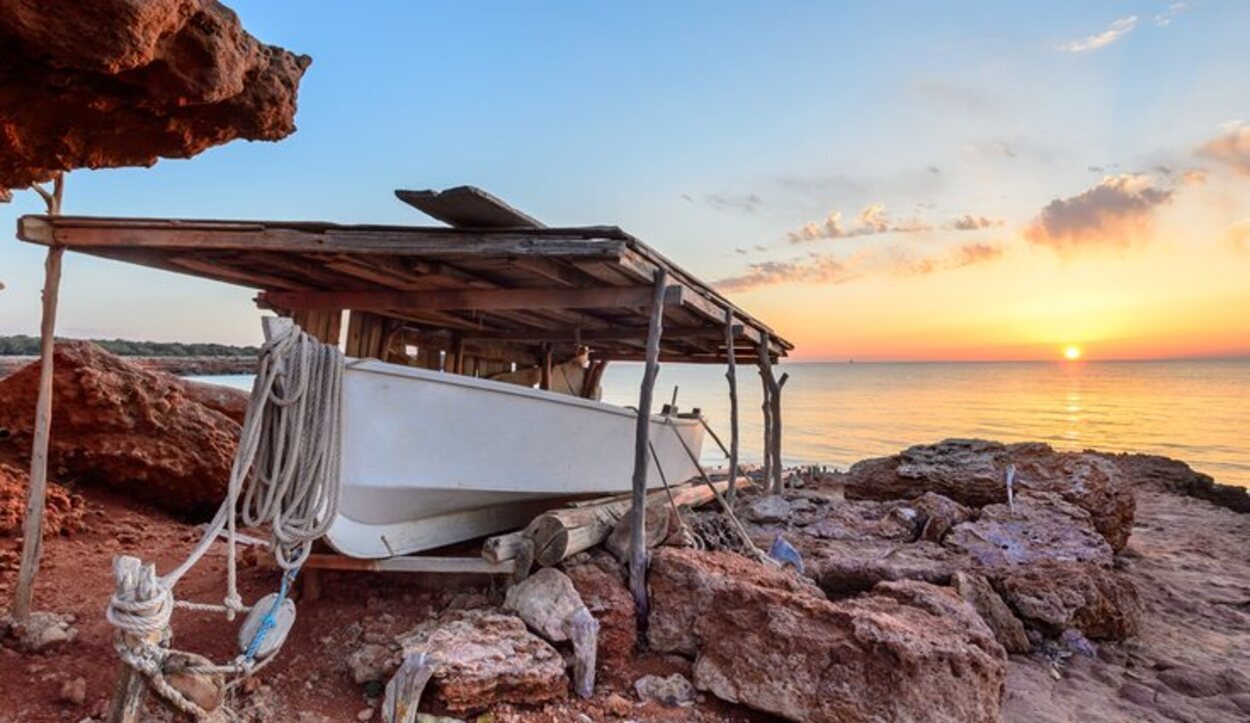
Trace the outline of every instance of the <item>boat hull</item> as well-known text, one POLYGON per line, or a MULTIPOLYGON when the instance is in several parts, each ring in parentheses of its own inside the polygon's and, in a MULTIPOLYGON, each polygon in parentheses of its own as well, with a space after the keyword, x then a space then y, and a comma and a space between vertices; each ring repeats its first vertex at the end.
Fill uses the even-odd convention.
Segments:
MULTIPOLYGON (((412 553, 523 526, 542 511, 569 499, 626 492, 631 488, 636 424, 635 411, 599 402, 504 383, 389 364, 373 360, 351 360, 343 376, 342 489, 339 512, 325 539, 337 552, 357 558, 379 558, 412 553)), ((661 470, 670 484, 686 481, 699 473, 681 441, 698 457, 703 443, 704 427, 696 418, 653 416, 650 437, 655 450, 648 473, 648 487, 662 486, 661 470)))

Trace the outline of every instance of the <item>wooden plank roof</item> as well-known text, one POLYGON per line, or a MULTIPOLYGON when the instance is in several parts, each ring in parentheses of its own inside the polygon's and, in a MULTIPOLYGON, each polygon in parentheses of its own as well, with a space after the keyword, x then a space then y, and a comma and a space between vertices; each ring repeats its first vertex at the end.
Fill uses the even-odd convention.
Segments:
POLYGON ((657 269, 666 269, 668 278, 661 359, 678 362, 723 362, 726 315, 732 318, 737 357, 752 363, 766 338, 771 358, 784 357, 793 346, 760 320, 741 310, 704 282, 617 227, 551 228, 477 188, 462 187, 445 191, 396 191, 400 199, 453 226, 345 225, 311 222, 24 216, 18 222, 18 237, 31 243, 57 245, 88 254, 259 289, 258 304, 275 310, 324 309, 367 311, 392 319, 407 332, 428 342, 493 345, 532 355, 543 345, 585 343, 602 359, 639 359, 645 346, 648 306, 657 269))

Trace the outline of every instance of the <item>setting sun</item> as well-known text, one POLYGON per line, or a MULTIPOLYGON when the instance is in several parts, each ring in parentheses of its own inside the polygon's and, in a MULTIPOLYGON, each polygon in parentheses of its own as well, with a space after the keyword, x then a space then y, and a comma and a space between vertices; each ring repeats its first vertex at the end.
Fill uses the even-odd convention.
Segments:
POLYGON ((1070 345, 1065 348, 1064 355, 1067 360, 1074 361, 1079 359, 1082 355, 1082 351, 1080 347, 1075 345, 1070 345))

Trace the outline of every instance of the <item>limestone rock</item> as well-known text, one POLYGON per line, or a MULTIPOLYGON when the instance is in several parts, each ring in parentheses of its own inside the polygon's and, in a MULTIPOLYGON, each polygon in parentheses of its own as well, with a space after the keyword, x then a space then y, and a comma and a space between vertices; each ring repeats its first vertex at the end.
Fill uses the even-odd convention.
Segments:
POLYGON ((971 509, 943 495, 929 491, 913 500, 911 504, 919 516, 920 531, 918 536, 920 540, 940 543, 947 533, 956 525, 973 519, 974 514, 971 509))
POLYGON ((921 524, 921 514, 907 502, 847 501, 837 501, 829 504, 821 511, 821 518, 802 528, 803 533, 816 538, 832 540, 885 540, 901 542, 912 542, 919 535, 921 524))
MULTIPOLYGON (((87 342, 57 343, 54 358, 54 413, 50 449, 50 466, 59 476, 70 475, 83 483, 111 487, 175 513, 201 519, 215 512, 225 495, 240 428, 232 419, 198 401, 177 376, 144 370, 87 342)), ((39 371, 36 363, 0 381, 0 397, 8 401, 0 410, 0 427, 9 430, 9 436, 0 441, 0 458, 28 460, 39 371)))
POLYGON ((826 601, 786 575, 730 553, 699 553, 687 550, 663 549, 656 552, 650 570, 654 622, 649 634, 654 649, 695 655, 694 686, 730 702, 739 703, 798 722, 907 720, 998 721, 1005 671, 1005 652, 973 609, 948 590, 919 582, 882 583, 869 594, 841 602, 826 601))
POLYGON ((56 170, 152 165, 159 157, 186 158, 233 139, 278 140, 293 132, 297 86, 311 59, 260 43, 244 31, 235 13, 215 0, 97 0, 87 3, 70 0, 0 0, 0 78, 0 189, 21 188, 49 178, 56 170))
POLYGON ((189 700, 207 712, 217 711, 223 704, 226 692, 224 675, 193 672, 186 669, 213 665, 212 661, 202 656, 190 652, 173 651, 164 662, 165 679, 171 686, 189 700))
POLYGON ((1075 628, 1091 639, 1118 640, 1136 634, 1143 611, 1140 595, 1130 579, 1092 562, 1047 560, 1001 571, 994 584, 1002 596, 1026 625, 1056 636, 1068 628, 1075 628))
POLYGON ((0 626, 8 635, 15 640, 19 648, 28 652, 37 652, 49 647, 73 642, 78 637, 78 631, 73 625, 75 618, 72 614, 61 614, 43 611, 33 611, 25 623, 18 623, 7 615, 0 626))
POLYGON ((1123 477, 1133 484, 1153 487, 1159 490, 1201 499, 1240 513, 1250 513, 1250 488, 1216 483, 1211 476, 1196 471, 1182 461, 1156 455, 1096 453, 1115 464, 1123 477))
POLYGON ((358 685, 363 685, 367 683, 386 680, 399 664, 401 657, 395 647, 377 643, 368 643, 348 655, 347 666, 354 682, 358 685))
POLYGON ((466 610, 452 612, 424 624, 401 638, 405 654, 424 651, 435 660, 432 684, 433 696, 449 711, 455 714, 481 710, 503 703, 534 705, 565 697, 568 687, 563 658, 551 645, 529 632, 521 618, 488 610, 466 610))
POLYGON ((1091 561, 1103 565, 1110 565, 1113 553, 1104 538, 1095 531, 1089 512, 1066 502, 1057 495, 1028 493, 1017 496, 1013 511, 1005 504, 992 504, 983 508, 977 521, 957 524, 944 540, 944 546, 957 553, 968 556, 976 565, 986 568, 1031 564, 1043 560, 1091 561))
POLYGON ((517 614, 531 628, 552 642, 569 641, 568 622, 577 611, 585 606, 581 598, 569 577, 556 568, 549 567, 540 569, 521 582, 509 588, 503 605, 504 609, 517 614))
POLYGON ((692 705, 695 698, 695 688, 687 678, 679 673, 674 673, 668 676, 648 675, 639 678, 634 684, 634 689, 641 701, 654 701, 668 707, 683 707, 692 705))
POLYGON ((744 520, 759 523, 776 523, 785 522, 790 516, 790 503, 780 495, 767 495, 747 498, 737 511, 738 516, 744 520))
POLYGON ((796 542, 804 557, 807 574, 811 576, 825 593, 834 597, 864 592, 884 581, 917 580, 939 585, 949 584, 952 573, 963 562, 942 546, 927 542, 909 544, 878 540, 806 541, 799 538, 796 542))
POLYGON ((895 456, 862 461, 852 466, 844 481, 846 499, 911 499, 929 492, 935 492, 969 507, 979 507, 1007 501, 1005 482, 1008 465, 1016 465, 1017 473, 1014 484, 1017 492, 1051 492, 1090 513, 1095 527, 1116 552, 1124 547, 1131 531, 1135 505, 1131 487, 1121 476, 1116 465, 1101 455, 1091 453, 1057 452, 1043 443, 1004 444, 982 440, 950 439, 937 444, 914 446, 895 456))
POLYGON ((80 706, 84 704, 86 699, 86 681, 81 675, 72 679, 68 679, 62 682, 58 694, 58 699, 63 702, 76 706, 80 706))
POLYGON ((582 564, 568 568, 567 574, 586 606, 599 624, 597 659, 597 669, 601 677, 605 676, 612 682, 623 682, 636 645, 637 623, 634 602, 623 581, 613 573, 593 564, 582 564))
POLYGON ((992 587, 987 579, 979 574, 957 570, 952 577, 952 586, 959 595, 973 607, 993 632, 996 639, 1008 653, 1027 653, 1032 649, 1023 624, 992 587))

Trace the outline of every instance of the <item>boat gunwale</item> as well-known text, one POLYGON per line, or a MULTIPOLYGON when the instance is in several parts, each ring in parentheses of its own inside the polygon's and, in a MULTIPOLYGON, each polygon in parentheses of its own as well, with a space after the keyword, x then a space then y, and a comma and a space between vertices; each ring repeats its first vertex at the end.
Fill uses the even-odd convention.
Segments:
MULTIPOLYGON (((481 391, 498 393, 578 407, 591 411, 603 412, 636 419, 638 410, 600 401, 499 381, 445 372, 393 364, 370 358, 348 357, 345 370, 352 371, 362 371, 387 376, 416 379, 465 387, 481 391)), ((698 425, 702 422, 696 417, 659 414, 651 414, 652 422, 680 426, 698 425)))

